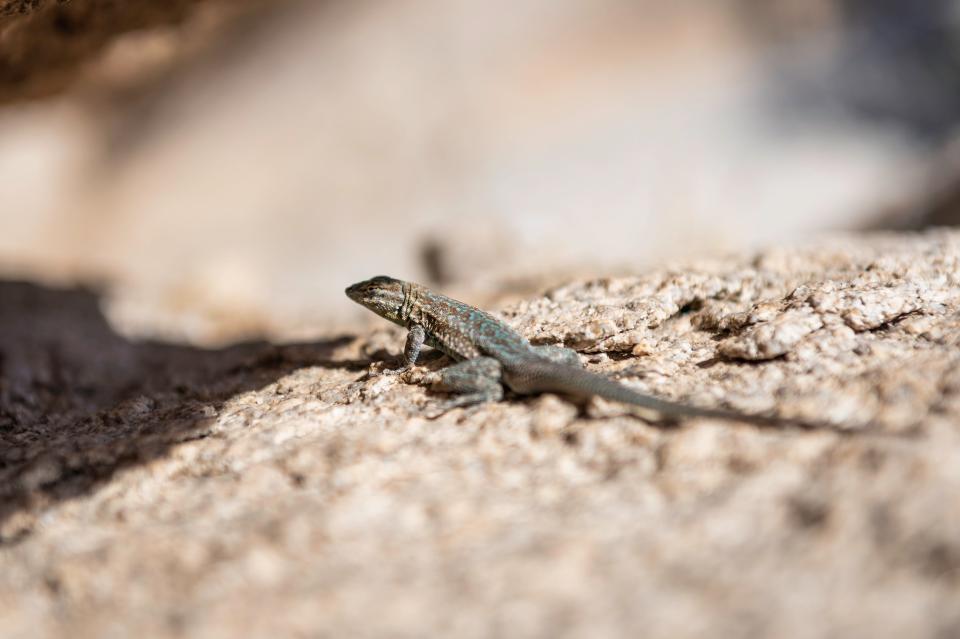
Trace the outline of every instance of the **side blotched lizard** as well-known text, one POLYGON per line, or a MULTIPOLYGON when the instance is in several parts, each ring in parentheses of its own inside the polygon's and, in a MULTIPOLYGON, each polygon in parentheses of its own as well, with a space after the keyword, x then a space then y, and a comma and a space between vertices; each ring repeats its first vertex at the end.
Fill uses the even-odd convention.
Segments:
POLYGON ((346 288, 346 296, 386 319, 409 330, 403 352, 404 366, 395 373, 408 370, 415 364, 424 344, 437 348, 458 362, 440 371, 438 390, 461 394, 445 404, 444 410, 503 399, 504 385, 517 394, 552 392, 583 399, 596 396, 652 410, 667 418, 707 417, 770 425, 786 425, 810 428, 823 426, 800 420, 698 407, 661 399, 634 391, 608 378, 583 369, 577 353, 565 347, 534 345, 502 321, 488 313, 464 303, 433 292, 420 285, 384 276, 378 276, 346 288))

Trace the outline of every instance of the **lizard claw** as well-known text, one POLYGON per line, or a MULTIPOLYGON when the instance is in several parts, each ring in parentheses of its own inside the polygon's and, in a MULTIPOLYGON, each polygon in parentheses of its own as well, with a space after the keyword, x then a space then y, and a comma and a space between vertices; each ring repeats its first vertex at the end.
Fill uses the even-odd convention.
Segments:
POLYGON ((430 420, 436 419, 455 409, 460 408, 464 409, 464 416, 470 415, 480 410, 485 402, 474 397, 461 396, 453 399, 434 403, 431 409, 426 413, 425 417, 430 420))
POLYGON ((410 370, 412 366, 408 365, 401 366, 403 367, 392 369, 386 368, 380 371, 379 375, 389 376, 400 375, 410 370))
POLYGON ((440 406, 435 405, 425 410, 423 415, 425 419, 432 421, 437 419, 441 417, 450 411, 450 407, 440 406))
POLYGON ((393 369, 385 368, 379 371, 371 371, 370 377, 396 377, 405 382, 409 382, 408 377, 413 367, 409 365, 405 365, 401 367, 393 369))

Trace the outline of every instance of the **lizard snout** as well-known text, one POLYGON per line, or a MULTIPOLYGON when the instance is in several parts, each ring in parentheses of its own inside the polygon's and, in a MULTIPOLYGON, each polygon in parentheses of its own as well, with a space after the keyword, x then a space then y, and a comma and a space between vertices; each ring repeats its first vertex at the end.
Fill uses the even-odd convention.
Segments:
POLYGON ((345 293, 351 300, 357 301, 361 294, 361 284, 359 283, 350 286, 345 289, 345 293))

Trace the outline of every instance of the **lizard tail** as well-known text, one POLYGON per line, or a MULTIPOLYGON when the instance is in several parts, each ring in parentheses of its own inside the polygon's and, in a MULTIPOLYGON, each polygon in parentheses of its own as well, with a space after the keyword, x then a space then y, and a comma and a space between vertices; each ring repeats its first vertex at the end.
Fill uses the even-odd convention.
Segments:
POLYGON ((697 407, 658 398, 635 391, 613 380, 580 368, 571 367, 545 360, 524 363, 521 371, 507 371, 506 379, 510 388, 520 393, 541 392, 555 392, 583 399, 595 396, 653 410, 667 417, 704 417, 731 420, 766 425, 811 427, 807 424, 778 417, 724 410, 697 407))

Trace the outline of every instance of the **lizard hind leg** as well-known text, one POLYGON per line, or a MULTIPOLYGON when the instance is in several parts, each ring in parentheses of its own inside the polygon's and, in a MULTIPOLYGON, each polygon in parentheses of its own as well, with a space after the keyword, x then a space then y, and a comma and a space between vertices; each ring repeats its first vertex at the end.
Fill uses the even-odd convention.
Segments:
POLYGON ((439 403, 435 417, 455 408, 488 402, 499 401, 503 397, 502 374, 501 365, 496 359, 488 357, 477 357, 448 367, 440 372, 439 381, 433 385, 433 389, 459 394, 455 398, 439 403))

